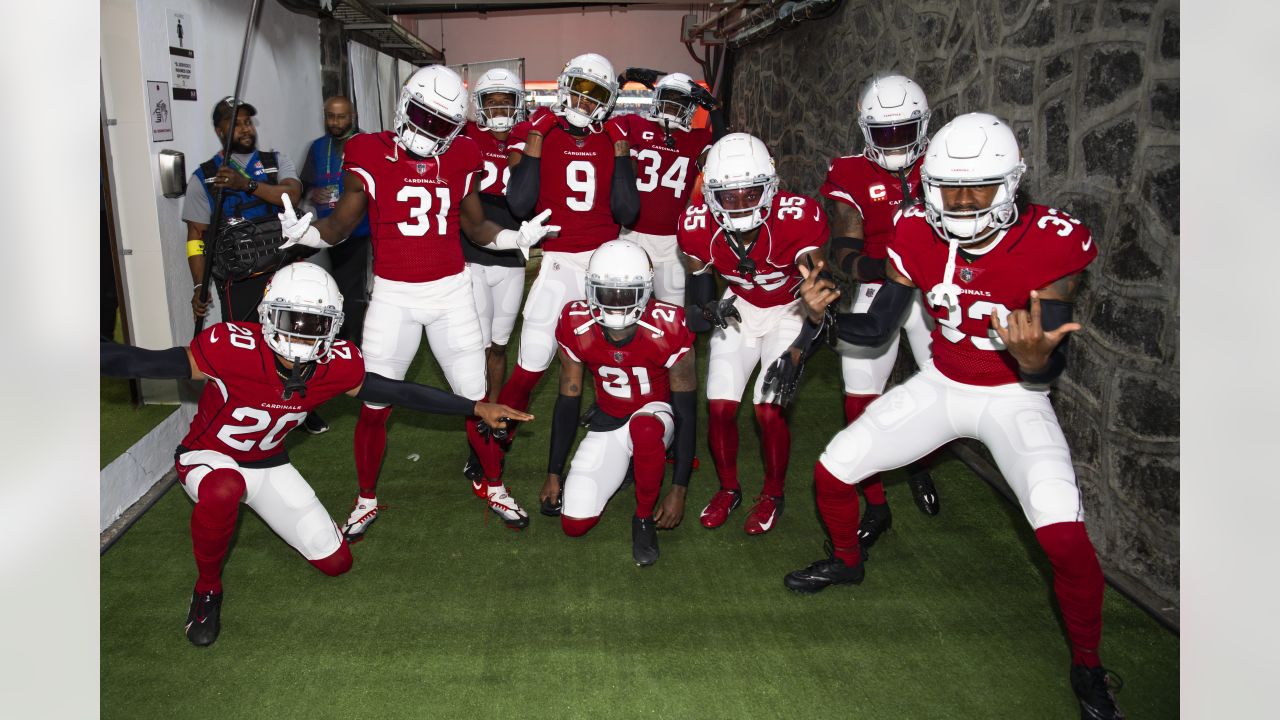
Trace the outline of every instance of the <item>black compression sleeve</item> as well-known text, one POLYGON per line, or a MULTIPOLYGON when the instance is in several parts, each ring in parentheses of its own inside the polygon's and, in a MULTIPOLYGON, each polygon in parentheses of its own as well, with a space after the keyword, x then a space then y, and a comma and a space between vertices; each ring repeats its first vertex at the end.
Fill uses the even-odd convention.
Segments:
POLYGON ((711 327, 710 323, 702 317, 702 308, 715 297, 716 285, 713 273, 709 269, 699 274, 692 274, 689 278, 686 287, 686 324, 690 331, 695 333, 709 331, 711 327))
POLYGON ((831 238, 828 256, 834 259, 839 269, 851 278, 856 278, 854 267, 855 262, 862 253, 865 243, 864 239, 847 236, 836 236, 831 238))
MULTIPOLYGON (((1067 334, 1051 352, 1046 367, 1035 373, 1028 373, 1019 369, 1019 376, 1025 382, 1031 384, 1048 384, 1060 376, 1067 366, 1067 347, 1071 334, 1067 334)), ((1041 324, 1044 331, 1052 331, 1072 320, 1073 303, 1055 300, 1041 300, 1041 324)))
POLYGON ((426 413, 469 416, 473 415, 476 402, 440 389, 414 383, 391 379, 375 373, 366 373, 362 387, 357 396, 361 400, 373 403, 395 405, 426 413))
POLYGON ((673 391, 671 395, 675 419, 675 466, 673 472, 672 483, 687 488, 692 472, 697 440, 696 433, 697 417, 696 402, 696 391, 673 391))
POLYGON ((514 217, 522 219, 532 216, 539 196, 540 164, 540 158, 531 157, 526 155, 521 160, 512 170, 506 188, 506 195, 508 207, 514 217))
POLYGON ((872 281, 883 280, 886 276, 885 272, 886 260, 882 258, 872 258, 865 255, 858 255, 856 265, 856 278, 861 281, 872 281))
POLYGON ((562 476, 572 443, 576 436, 582 396, 570 396, 562 393, 558 397, 553 411, 551 435, 548 463, 548 473, 562 476))
POLYGON ((640 208, 640 200, 632 161, 629 157, 615 157, 613 172, 611 192, 611 209, 614 220, 620 224, 626 226, 631 225, 638 216, 640 208))
POLYGON ((112 377, 161 379, 192 379, 192 370, 185 348, 176 347, 165 350, 148 350, 104 340, 100 340, 100 353, 101 375, 112 377))
POLYGON ((914 298, 915 289, 895 282, 885 282, 865 313, 847 313, 836 316, 839 337, 849 343, 860 346, 875 347, 883 344, 900 328, 903 316, 914 298))

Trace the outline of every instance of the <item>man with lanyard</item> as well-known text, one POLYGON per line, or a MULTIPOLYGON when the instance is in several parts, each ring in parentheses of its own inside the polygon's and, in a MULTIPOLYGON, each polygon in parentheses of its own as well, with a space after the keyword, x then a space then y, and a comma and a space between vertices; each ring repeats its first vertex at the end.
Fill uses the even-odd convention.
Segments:
MULTIPOLYGON (((356 125, 354 107, 347 97, 339 95, 328 98, 324 105, 324 119, 326 134, 312 142, 304 161, 301 177, 306 197, 313 207, 316 218, 323 218, 332 213, 343 190, 342 175, 343 150, 348 139, 361 131, 356 125)), ((370 258, 370 228, 366 215, 347 240, 328 249, 332 275, 344 298, 344 323, 340 337, 357 343, 361 341, 364 317, 368 302, 368 278, 370 258)))

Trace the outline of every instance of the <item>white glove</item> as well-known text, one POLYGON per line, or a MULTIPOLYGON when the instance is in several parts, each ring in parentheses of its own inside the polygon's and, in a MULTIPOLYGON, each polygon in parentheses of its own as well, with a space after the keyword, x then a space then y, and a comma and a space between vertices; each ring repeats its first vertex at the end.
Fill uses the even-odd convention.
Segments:
POLYGON ((543 225, 551 213, 551 209, 547 209, 530 220, 523 222, 518 230, 503 230, 498 233, 492 244, 494 248, 500 250, 519 249, 527 261, 529 257, 529 249, 542 240, 546 235, 559 232, 561 228, 557 225, 543 225))
POLYGON ((286 238, 286 242, 279 249, 283 249, 296 245, 302 245, 318 249, 323 249, 329 246, 320 236, 319 232, 310 225, 313 217, 312 213, 308 212, 300 218, 297 217, 288 193, 283 195, 284 212, 277 215, 281 223, 282 236, 286 238))

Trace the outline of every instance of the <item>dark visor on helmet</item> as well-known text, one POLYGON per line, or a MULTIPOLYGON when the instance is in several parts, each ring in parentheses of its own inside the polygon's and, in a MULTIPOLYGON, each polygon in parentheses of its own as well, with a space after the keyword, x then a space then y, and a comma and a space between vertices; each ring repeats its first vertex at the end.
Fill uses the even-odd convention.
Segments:
POLYGON ((630 287, 625 288, 609 287, 597 287, 595 289, 595 298, 598 305, 605 308, 629 308, 638 304, 644 288, 630 287))
POLYGON ((421 131, 433 137, 440 138, 448 137, 459 128, 460 124, 444 117, 431 110, 420 105, 411 99, 407 104, 406 114, 409 122, 421 131))
POLYGON ((915 143, 919 136, 920 120, 915 120, 903 123, 891 125, 872 125, 868 127, 872 142, 881 149, 891 149, 907 147, 915 143))
POLYGON ((765 189, 763 185, 754 185, 747 187, 735 188, 715 191, 715 197, 718 204, 726 210, 730 211, 755 209, 759 205, 765 189))
POLYGON ((275 324, 278 331, 285 334, 316 338, 327 336, 332 325, 334 318, 316 314, 293 310, 277 310, 275 324))

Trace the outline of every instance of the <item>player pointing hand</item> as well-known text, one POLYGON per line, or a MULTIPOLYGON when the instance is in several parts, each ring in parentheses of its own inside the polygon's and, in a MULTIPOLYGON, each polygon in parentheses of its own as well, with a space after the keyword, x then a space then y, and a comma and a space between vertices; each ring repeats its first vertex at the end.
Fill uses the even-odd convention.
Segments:
POLYGON ((1018 362, 1020 370, 1032 374, 1044 369, 1049 361, 1050 354, 1069 333, 1080 330, 1083 326, 1074 322, 1065 323, 1052 330, 1043 330, 1041 303, 1038 291, 1032 291, 1030 295, 1030 310, 1018 309, 1008 314, 1006 324, 1002 324, 999 313, 991 313, 991 326, 1007 349, 1018 362))

